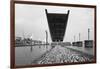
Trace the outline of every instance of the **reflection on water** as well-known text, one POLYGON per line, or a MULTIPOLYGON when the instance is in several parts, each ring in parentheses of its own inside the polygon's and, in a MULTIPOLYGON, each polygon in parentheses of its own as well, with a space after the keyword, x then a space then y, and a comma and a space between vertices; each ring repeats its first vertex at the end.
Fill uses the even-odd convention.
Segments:
MULTIPOLYGON (((59 47, 55 46, 57 47, 53 49, 55 51, 52 51, 52 50, 51 46, 45 46, 41 45, 43 46, 29 46, 19 47, 15 47, 15 60, 16 66, 19 65, 25 65, 36 64, 34 63, 37 59, 37 62, 39 60, 40 62, 41 58, 40 60, 41 56, 44 56, 42 55, 48 52, 49 52, 50 48, 52 52, 56 51, 58 50, 58 52, 53 54, 57 55, 57 53, 61 50, 62 53, 64 49, 65 50, 67 51, 68 49, 65 48, 74 49, 74 51, 75 52, 77 53, 76 50, 79 51, 81 51, 88 54, 93 55, 94 50, 93 52, 94 48, 90 48, 78 47, 69 46, 63 47, 59 47)), ((71 54, 73 55, 73 53, 72 53, 73 49, 72 52, 70 49, 70 55, 71 54)), ((85 56, 81 54, 81 53, 79 54, 83 56, 85 56)), ((69 51, 67 52, 64 53, 68 53, 69 51)), ((73 56, 73 58, 74 57, 76 56, 73 56)))
POLYGON ((48 47, 44 46, 40 47, 42 46, 27 46, 25 47, 15 47, 15 61, 16 65, 28 65, 32 64, 32 60, 33 61, 40 57, 45 53, 47 53, 45 52, 51 49, 51 47, 49 45, 48 47))
POLYGON ((88 54, 93 55, 94 55, 94 47, 92 48, 86 48, 83 46, 84 47, 80 47, 74 46, 75 47, 71 46, 67 46, 67 48, 75 49, 76 50, 81 51, 88 54))

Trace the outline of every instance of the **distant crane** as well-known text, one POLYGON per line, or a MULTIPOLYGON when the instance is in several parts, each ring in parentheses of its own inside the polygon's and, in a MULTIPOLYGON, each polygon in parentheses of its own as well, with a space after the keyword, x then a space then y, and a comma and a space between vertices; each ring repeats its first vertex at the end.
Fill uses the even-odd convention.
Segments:
POLYGON ((79 42, 80 40, 80 32, 79 34, 79 42))
POLYGON ((74 34, 74 41, 75 43, 75 39, 76 39, 74 34))
POLYGON ((31 34, 30 39, 30 44, 31 42, 30 46, 31 44, 30 48, 31 46, 30 50, 32 53, 33 49, 32 47, 33 43, 32 45, 32 40, 33 38, 31 34))
POLYGON ((46 31, 46 47, 47 49, 48 37, 48 33, 46 29, 45 33, 46 31))
POLYGON ((88 40, 90 40, 90 29, 88 27, 88 40))

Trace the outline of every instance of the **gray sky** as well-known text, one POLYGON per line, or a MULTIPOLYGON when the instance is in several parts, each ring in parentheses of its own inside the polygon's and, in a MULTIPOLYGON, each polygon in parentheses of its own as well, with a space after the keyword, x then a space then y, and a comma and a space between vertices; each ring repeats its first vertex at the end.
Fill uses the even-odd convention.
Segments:
POLYGON ((45 40, 46 35, 45 30, 49 31, 48 32, 48 37, 49 35, 48 39, 50 43, 51 42, 51 38, 49 30, 46 16, 45 11, 46 8, 49 14, 50 13, 66 13, 67 15, 67 11, 70 10, 68 21, 67 24, 68 22, 66 29, 64 41, 72 41, 70 42, 74 41, 74 34, 76 37, 76 41, 79 40, 79 36, 78 38, 80 32, 81 36, 80 40, 81 39, 82 40, 88 39, 88 28, 90 28, 90 39, 94 39, 94 33, 93 35, 94 31, 94 9, 92 8, 86 8, 70 7, 66 7, 54 6, 50 6, 36 5, 32 5, 20 4, 16 4, 15 7, 15 30, 16 36, 23 36, 23 33, 25 37, 29 37, 32 36, 33 38, 33 39, 37 40, 35 39, 41 40, 45 40))

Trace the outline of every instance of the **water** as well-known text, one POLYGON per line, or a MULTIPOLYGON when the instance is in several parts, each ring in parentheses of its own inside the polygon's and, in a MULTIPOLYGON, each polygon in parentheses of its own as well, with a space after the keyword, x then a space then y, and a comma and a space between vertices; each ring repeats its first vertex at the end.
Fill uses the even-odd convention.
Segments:
POLYGON ((86 53, 90 55, 94 55, 94 47, 92 48, 78 47, 76 46, 72 47, 74 46, 66 46, 66 48, 69 48, 74 49, 78 51, 80 51, 86 53))
MULTIPOLYGON (((64 55, 59 57, 63 59, 62 60, 66 62, 67 62, 68 59, 68 62, 70 58, 67 59, 67 56, 75 57, 76 59, 77 55, 75 54, 78 54, 82 56, 86 56, 81 53, 77 53, 75 50, 77 50, 78 52, 78 50, 86 53, 91 55, 92 54, 93 56, 93 49, 95 48, 87 48, 79 47, 67 46, 65 47, 57 46, 56 45, 54 49, 51 49, 51 46, 46 46, 48 47, 41 45, 43 46, 31 46, 33 47, 29 46, 19 47, 15 47, 15 62, 16 66, 21 65, 27 65, 36 64, 35 61, 41 61, 40 64, 42 62, 45 64, 46 61, 46 64, 48 62, 47 59, 49 59, 50 64, 51 62, 50 61, 54 60, 49 58, 52 57, 50 58, 55 57, 55 60, 53 61, 59 62, 60 61, 58 57, 59 55, 64 55), (40 57, 44 55, 46 57, 44 58, 40 57), (65 53, 69 53, 69 55, 67 54, 65 53), (73 48, 74 50, 74 51, 72 50, 73 48), (62 58, 63 56, 65 58, 62 58), (45 63, 44 60, 44 59, 45 59, 45 63), (58 52, 58 56, 57 55, 58 52), (66 61, 65 60, 66 57, 66 61)), ((71 60, 72 62, 72 59, 71 60)))
POLYGON ((32 64, 33 61, 39 58, 45 53, 52 48, 49 46, 48 47, 44 46, 37 46, 29 47, 31 46, 26 46, 24 47, 15 47, 15 64, 18 65, 28 65, 32 64))

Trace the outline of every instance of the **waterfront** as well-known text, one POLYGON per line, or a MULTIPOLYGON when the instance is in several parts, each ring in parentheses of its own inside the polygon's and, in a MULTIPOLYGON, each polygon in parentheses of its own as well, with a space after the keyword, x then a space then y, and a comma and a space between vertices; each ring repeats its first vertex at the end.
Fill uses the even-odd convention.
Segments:
MULTIPOLYGON (((79 53, 79 50, 72 46, 68 46, 64 47, 58 45, 57 47, 57 45, 53 48, 52 49, 50 45, 46 46, 48 47, 41 45, 43 46, 34 46, 30 47, 32 46, 19 47, 15 47, 15 59, 16 65, 23 65, 38 64, 46 64, 61 63, 65 63, 80 62, 89 62, 93 61, 94 57, 93 59, 93 54, 89 53, 86 53, 89 52, 91 52, 91 49, 93 52, 93 48, 84 49, 84 51, 80 51, 79 53), (87 52, 85 51, 87 50, 87 52)), ((79 47, 78 47, 79 49, 81 48, 79 47)))
POLYGON ((40 57, 45 53, 47 53, 45 52, 51 49, 49 45, 48 47, 44 46, 40 47, 41 46, 33 46, 31 50, 31 46, 25 46, 23 47, 15 47, 15 61, 16 65, 28 65, 32 64, 32 60, 33 61, 40 57))

